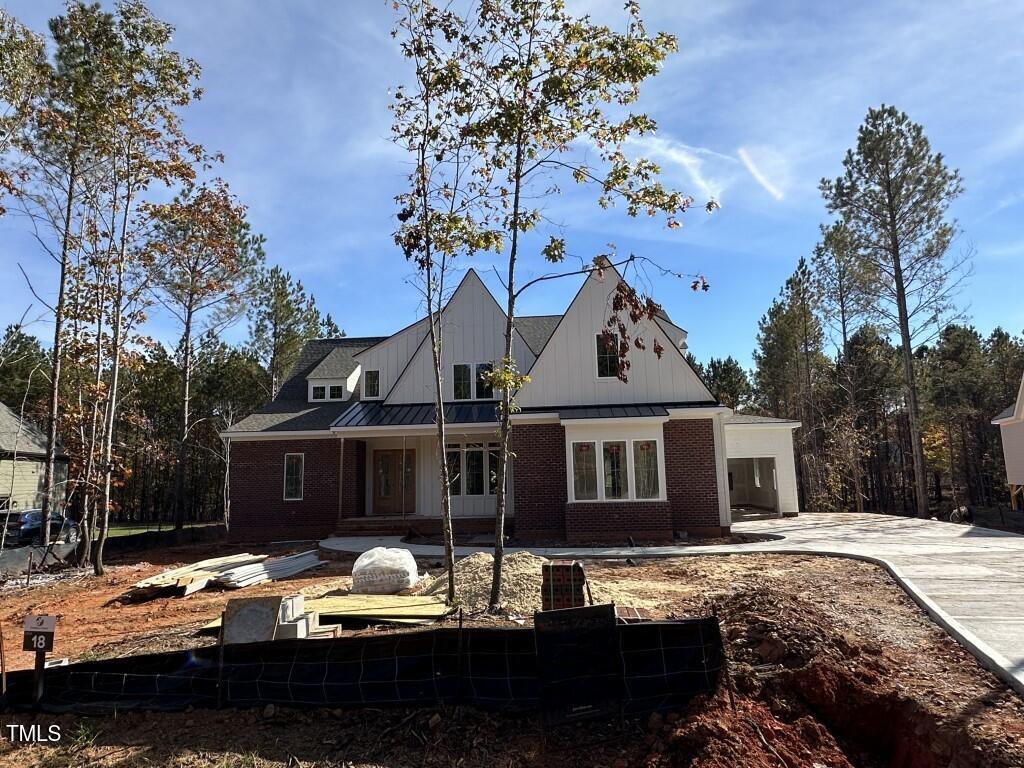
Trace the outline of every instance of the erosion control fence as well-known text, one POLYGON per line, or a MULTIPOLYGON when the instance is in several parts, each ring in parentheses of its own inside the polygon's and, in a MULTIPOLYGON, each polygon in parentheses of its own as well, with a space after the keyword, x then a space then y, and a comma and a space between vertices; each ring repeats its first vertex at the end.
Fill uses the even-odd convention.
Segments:
MULTIPOLYGON (((723 656, 721 636, 716 618, 613 625, 613 641, 605 648, 615 661, 591 672, 577 665, 566 667, 562 678, 541 671, 553 669, 551 652, 564 659, 572 628, 560 629, 556 650, 551 643, 539 642, 532 628, 444 628, 395 634, 204 647, 192 650, 80 663, 47 669, 40 710, 55 713, 102 714, 135 710, 179 711, 188 708, 280 706, 293 707, 410 707, 463 704, 499 711, 544 709, 549 721, 571 719, 573 711, 583 713, 596 683, 610 694, 620 711, 627 714, 680 708, 699 693, 711 693, 718 683, 723 656), (573 701, 573 689, 580 691, 580 701, 573 701)), ((4 709, 25 710, 32 708, 33 672, 9 673, 4 709)), ((593 639, 593 629, 582 628, 578 638, 581 644, 593 639)))

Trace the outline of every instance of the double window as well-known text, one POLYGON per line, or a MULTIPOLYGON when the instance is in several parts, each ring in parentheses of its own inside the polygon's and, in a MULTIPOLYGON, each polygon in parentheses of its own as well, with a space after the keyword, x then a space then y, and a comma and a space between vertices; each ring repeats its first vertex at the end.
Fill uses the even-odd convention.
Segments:
POLYGON ((475 398, 480 400, 493 399, 493 388, 488 382, 486 376, 494 368, 491 362, 473 364, 469 363, 458 363, 453 366, 453 400, 473 400, 475 387, 475 398))
POLYGON ((662 472, 659 455, 659 442, 655 439, 622 439, 600 440, 578 440, 571 443, 572 480, 572 496, 574 501, 652 500, 662 498, 662 472))
POLYGON ((497 491, 497 472, 500 459, 500 451, 498 443, 484 443, 447 444, 446 457, 449 479, 449 489, 452 496, 494 496, 497 491))
POLYGON ((369 399, 380 398, 380 374, 379 370, 366 370, 363 376, 363 397, 369 399))
POLYGON ((284 458, 284 486, 283 499, 287 501, 292 500, 303 500, 304 453, 287 453, 284 458))
POLYGON ((345 389, 344 384, 335 384, 313 385, 310 392, 311 400, 315 401, 336 400, 341 400, 345 399, 345 389))

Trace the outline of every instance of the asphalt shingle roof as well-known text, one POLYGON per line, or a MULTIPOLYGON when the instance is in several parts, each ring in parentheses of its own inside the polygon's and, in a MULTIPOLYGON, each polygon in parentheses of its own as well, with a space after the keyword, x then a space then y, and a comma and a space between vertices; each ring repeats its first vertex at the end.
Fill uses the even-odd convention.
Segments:
MULTIPOLYGON (((0 402, 0 453, 7 454, 12 454, 16 452, 19 456, 32 456, 45 457, 47 440, 46 434, 33 423, 27 420, 22 421, 17 413, 0 402)), ((57 456, 64 456, 63 448, 58 443, 57 456)))
POLYGON ((768 417, 742 413, 735 413, 730 416, 725 417, 724 422, 727 424, 762 424, 769 423, 788 424, 797 423, 799 420, 768 417))
POLYGON ((996 416, 995 415, 994 420, 998 420, 1005 419, 1010 417, 1014 414, 1015 410, 1015 404, 1009 406, 1001 412, 996 416))
POLYGON ((540 315, 538 316, 523 316, 515 318, 515 326, 521 337, 535 354, 539 354, 556 328, 563 315, 540 315))

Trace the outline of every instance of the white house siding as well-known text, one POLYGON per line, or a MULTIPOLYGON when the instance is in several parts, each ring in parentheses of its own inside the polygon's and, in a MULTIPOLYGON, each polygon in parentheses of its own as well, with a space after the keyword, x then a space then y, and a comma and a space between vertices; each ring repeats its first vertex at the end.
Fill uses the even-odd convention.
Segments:
MULTIPOLYGON (((469 272, 448 304, 443 314, 443 381, 444 397, 447 402, 454 402, 452 365, 459 363, 469 363, 475 381, 475 364, 500 360, 504 353, 505 314, 475 272, 469 272)), ((428 338, 419 347, 409 365, 387 398, 387 404, 419 403, 434 402, 433 364, 428 338)), ((513 353, 521 371, 533 365, 534 355, 526 344, 517 337, 513 341, 513 353)))
POLYGON ((728 459, 753 458, 774 458, 775 462, 779 512, 784 515, 796 515, 799 511, 795 464, 791 425, 782 425, 778 427, 762 425, 726 424, 725 428, 726 442, 726 455, 728 459))
POLYGON ((596 337, 605 327, 610 314, 610 299, 620 279, 613 270, 606 270, 603 280, 594 273, 589 276, 529 373, 531 380, 519 393, 518 400, 523 407, 533 407, 656 402, 713 401, 713 397, 683 358, 670 335, 655 323, 643 321, 639 327, 624 319, 632 337, 642 336, 646 344, 647 350, 631 349, 627 384, 615 378, 598 379, 596 365, 596 337), (652 352, 655 339, 666 349, 660 359, 652 352))
MULTIPOLYGON (((41 507, 43 492, 44 464, 42 460, 37 458, 20 458, 16 461, 8 458, 0 459, 0 499, 10 496, 11 508, 21 510, 41 507)), ((55 481, 58 497, 62 499, 67 476, 67 464, 59 461, 56 466, 55 481)))
MULTIPOLYGON (((358 354, 355 358, 359 365, 359 373, 368 370, 378 370, 380 374, 380 398, 386 397, 426 334, 427 325, 425 320, 421 320, 373 347, 358 354)), ((361 377, 356 387, 362 388, 361 377)), ((361 388, 357 391, 361 394, 361 388)))
MULTIPOLYGON (((416 476, 416 514, 431 517, 440 517, 440 501, 437 444, 435 436, 418 435, 413 437, 367 438, 366 471, 366 502, 365 515, 373 515, 373 451, 381 449, 399 449, 403 448, 415 450, 416 476)), ((452 517, 493 517, 495 513, 495 501, 493 496, 470 496, 461 495, 452 497, 452 517)), ((477 433, 465 434, 454 428, 447 432, 448 444, 495 441, 497 436, 477 433)), ((512 500, 514 494, 509 492, 507 515, 515 515, 512 500)), ((513 478, 509 477, 509 489, 513 487, 513 478)))
POLYGON ((1024 420, 1000 425, 1001 436, 1006 466, 1008 483, 1015 485, 1024 485, 1024 420))

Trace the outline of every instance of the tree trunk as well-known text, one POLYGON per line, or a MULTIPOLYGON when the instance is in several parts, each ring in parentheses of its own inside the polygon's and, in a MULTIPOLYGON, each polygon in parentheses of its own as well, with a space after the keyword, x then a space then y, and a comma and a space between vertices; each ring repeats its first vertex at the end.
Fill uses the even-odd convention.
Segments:
POLYGON ((186 310, 184 328, 182 339, 182 399, 179 426, 179 441, 177 453, 173 491, 173 517, 175 530, 182 530, 184 526, 185 511, 184 498, 185 474, 188 455, 187 443, 189 434, 190 408, 190 393, 192 370, 192 331, 193 309, 190 301, 186 310))
POLYGON ((51 511, 54 499, 54 478, 56 458, 57 436, 59 421, 59 392, 63 351, 62 338, 66 284, 71 235, 71 222, 74 197, 74 190, 77 180, 77 157, 72 154, 64 216, 58 294, 54 315, 54 341, 51 356, 51 382, 48 411, 46 458, 43 483, 44 493, 42 501, 41 532, 43 544, 48 546, 51 511))

